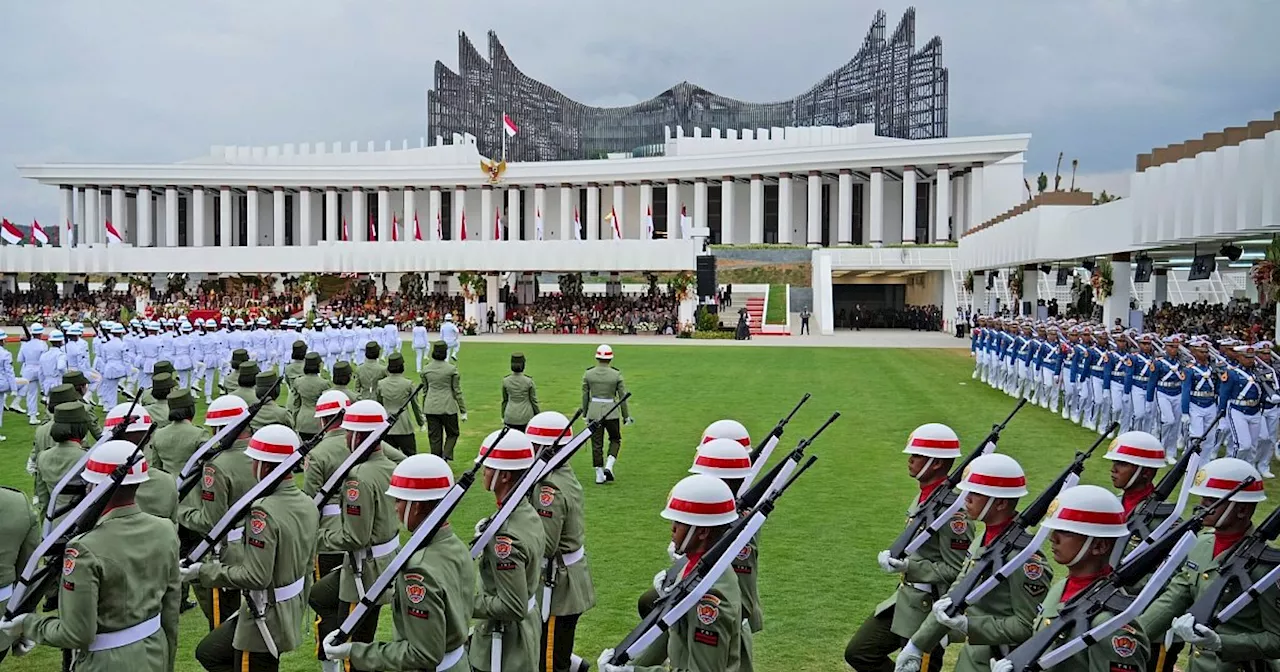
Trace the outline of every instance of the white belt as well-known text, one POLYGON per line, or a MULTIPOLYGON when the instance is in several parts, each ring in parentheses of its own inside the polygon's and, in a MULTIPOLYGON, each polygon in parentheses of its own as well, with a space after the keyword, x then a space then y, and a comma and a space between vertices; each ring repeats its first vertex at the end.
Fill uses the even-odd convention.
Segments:
POLYGON ((368 552, 370 558, 376 559, 381 558, 397 551, 400 546, 400 541, 398 536, 386 542, 372 547, 368 552))
POLYGON ((579 549, 562 555, 561 560, 564 566, 571 566, 581 561, 585 556, 585 547, 580 547, 579 549))
POLYGON ((591 397, 591 402, 607 403, 611 403, 615 402, 615 399, 611 397, 610 398, 596 397, 591 397))
POLYGON ((13 585, 11 584, 1 587, 0 588, 0 602, 6 601, 12 596, 13 590, 13 585))
POLYGON ((322 507, 321 512, 321 517, 330 517, 340 515, 341 511, 341 507, 336 504, 329 504, 322 507))
POLYGON ((458 648, 446 654, 437 667, 435 668, 437 672, 442 672, 454 666, 461 661, 466 654, 466 647, 458 647, 458 648))
POLYGON ((277 603, 286 601, 298 596, 302 593, 305 586, 306 575, 285 586, 273 589, 273 597, 277 603))
POLYGON ((911 587, 922 592, 928 593, 932 594, 934 590, 933 585, 926 583, 921 583, 905 582, 904 580, 903 585, 911 587))
POLYGON ((129 645, 143 640, 159 631, 161 627, 161 616, 157 615, 147 620, 128 628, 114 632, 98 634, 87 648, 92 652, 114 649, 129 645))

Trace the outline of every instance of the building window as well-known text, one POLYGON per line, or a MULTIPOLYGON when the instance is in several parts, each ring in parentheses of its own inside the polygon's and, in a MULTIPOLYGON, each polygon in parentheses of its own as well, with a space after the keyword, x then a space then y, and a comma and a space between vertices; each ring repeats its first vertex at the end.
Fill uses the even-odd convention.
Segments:
POLYGON ((864 236, 863 211, 864 201, 864 191, 865 185, 860 183, 854 183, 852 191, 852 243, 856 245, 865 245, 867 242, 864 236))
POLYGON ((763 189, 763 243, 778 244, 779 186, 766 183, 763 189))
POLYGON ((177 206, 177 241, 165 241, 169 246, 190 247, 190 230, 189 232, 191 201, 189 195, 184 194, 180 194, 177 206))
MULTIPOLYGON (((440 230, 442 240, 452 240, 452 206, 453 196, 452 192, 441 190, 440 195, 440 230)), ((433 227, 436 224, 432 223, 433 227)))
POLYGON ((722 240, 722 228, 723 224, 721 219, 723 194, 721 184, 717 183, 708 183, 706 187, 707 195, 707 225, 710 229, 709 244, 720 244, 722 240))
POLYGON ((661 238, 669 238, 670 225, 667 220, 668 206, 667 189, 663 186, 658 186, 653 189, 652 198, 652 215, 654 232, 652 236, 656 239, 661 238))
POLYGON ((933 185, 925 182, 918 182, 916 186, 915 241, 921 244, 930 243, 929 223, 930 219, 930 195, 933 185))

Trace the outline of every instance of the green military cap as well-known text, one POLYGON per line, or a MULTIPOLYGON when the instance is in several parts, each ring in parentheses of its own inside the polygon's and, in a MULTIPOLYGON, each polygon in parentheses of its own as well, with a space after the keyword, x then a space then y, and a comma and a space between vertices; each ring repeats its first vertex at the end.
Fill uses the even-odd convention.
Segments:
POLYGON ((388 372, 393 373, 403 373, 405 369, 403 355, 398 352, 388 355, 387 364, 388 372))
POLYGON ((243 349, 237 349, 232 352, 231 360, 232 368, 239 370, 238 369, 241 364, 249 360, 249 354, 247 350, 243 349))
POLYGON ((49 396, 49 406, 56 409, 57 406, 69 402, 78 402, 81 398, 72 384, 64 383, 51 388, 49 396))
POLYGON ((153 374, 167 373, 171 374, 175 371, 172 362, 165 360, 158 360, 153 366, 153 374))
POLYGON ((305 358, 307 354, 307 346, 305 342, 301 340, 296 340, 292 345, 292 359, 296 360, 300 360, 305 358))
POLYGON ((89 381, 83 372, 76 369, 69 369, 63 374, 62 383, 74 386, 79 386, 88 385, 89 381))
POLYGON ((365 354, 367 359, 375 359, 380 356, 381 348, 378 343, 371 341, 365 345, 365 354))
POLYGON ((511 364, 525 364, 525 355, 521 352, 514 352, 511 356, 511 364))
POLYGON ((443 341, 433 341, 432 346, 431 355, 433 359, 443 360, 447 355, 448 345, 443 341))
POLYGON ((260 369, 257 363, 252 361, 246 361, 238 365, 238 384, 242 387, 250 387, 254 385, 260 369))
POLYGON ((315 352, 309 352, 305 354, 304 363, 304 373, 319 373, 322 360, 321 356, 315 352))
POLYGON ((172 390, 176 385, 176 381, 171 373, 160 373, 158 374, 154 374, 152 380, 152 389, 157 390, 161 389, 168 390, 172 390))
POLYGON ((255 391, 260 395, 264 393, 276 384, 278 377, 274 371, 264 371, 257 374, 255 380, 255 391))
POLYGON ((189 408, 194 409, 195 405, 195 401, 188 389, 184 388, 180 388, 173 391, 168 398, 168 406, 169 410, 185 409, 189 408))
POLYGON ((351 368, 349 362, 341 361, 334 364, 332 377, 332 381, 336 384, 340 385, 344 385, 350 382, 351 376, 351 368))
POLYGON ((54 423, 65 424, 90 423, 92 419, 84 405, 77 401, 73 401, 59 404, 55 407, 54 414, 54 423))

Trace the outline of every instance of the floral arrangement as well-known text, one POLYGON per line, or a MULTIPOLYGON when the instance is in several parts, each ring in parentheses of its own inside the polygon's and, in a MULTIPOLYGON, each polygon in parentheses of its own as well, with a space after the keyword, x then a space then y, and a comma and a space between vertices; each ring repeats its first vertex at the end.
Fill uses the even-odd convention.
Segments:
POLYGON ((1019 301, 1023 295, 1023 275, 1017 268, 1004 271, 1008 280, 1008 288, 1013 301, 1019 301))
POLYGON ((476 336, 478 326, 476 321, 472 319, 468 319, 463 322, 461 326, 464 334, 468 336, 476 336))
POLYGON ((134 274, 128 276, 128 284, 130 292, 135 296, 147 296, 152 288, 152 276, 143 274, 134 274))
POLYGON ((971 270, 966 272, 963 283, 964 290, 969 293, 974 292, 974 287, 975 277, 974 272, 971 270))
POLYGON ((523 323, 518 320, 506 320, 500 325, 503 331, 519 332, 523 327, 523 323))
POLYGON ((1108 298, 1114 290, 1113 269, 1110 259, 1102 259, 1097 262, 1095 269, 1091 276, 1090 282, 1094 291, 1095 301, 1101 302, 1108 298))
POLYGON ((1272 241, 1265 250, 1263 259, 1255 263, 1251 270, 1250 275, 1258 290, 1260 303, 1267 303, 1276 300, 1280 295, 1280 236, 1273 235, 1272 241))
POLYGON ((624 329, 624 325, 613 323, 600 323, 598 326, 599 331, 603 333, 621 333, 624 329))
POLYGON ((551 331, 556 329, 556 324, 551 321, 540 321, 535 323, 535 329, 539 331, 551 331))
POLYGON ((166 285, 166 293, 171 294, 185 294, 188 279, 187 273, 172 273, 168 275, 166 285))
POLYGON ((484 294, 487 289, 487 280, 483 274, 465 271, 458 274, 458 279, 463 296, 467 301, 471 301, 484 294))
POLYGON ((682 271, 674 276, 667 282, 667 286, 677 300, 682 301, 688 299, 696 280, 694 274, 688 271, 682 271))

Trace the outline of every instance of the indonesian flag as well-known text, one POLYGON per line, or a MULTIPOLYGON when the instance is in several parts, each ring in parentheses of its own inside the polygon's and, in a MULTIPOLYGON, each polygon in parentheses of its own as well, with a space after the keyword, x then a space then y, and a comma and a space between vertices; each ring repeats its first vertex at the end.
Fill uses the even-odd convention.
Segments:
POLYGON ((125 243, 121 235, 108 218, 105 223, 105 227, 108 245, 117 245, 125 243))
POLYGON ((0 236, 6 244, 17 245, 21 244, 23 237, 19 229, 6 218, 0 221, 0 236))
POLYGON ((415 212, 414 217, 414 236, 413 240, 418 241, 423 240, 420 228, 417 214, 415 212))
POLYGON ((345 242, 349 240, 349 232, 347 220, 343 216, 342 222, 341 241, 345 242))
POLYGON ((69 218, 65 223, 66 229, 65 244, 69 247, 74 247, 74 231, 72 222, 69 218))
POLYGON ((621 224, 615 207, 611 206, 611 211, 607 217, 610 220, 613 232, 614 239, 621 239, 622 235, 621 224))
POLYGON ((373 214, 370 212, 368 220, 368 241, 374 241, 378 240, 378 233, 373 214))
POLYGON ((502 217, 500 208, 495 208, 494 232, 493 239, 499 241, 503 239, 502 232, 502 217))
POLYGON ((580 219, 578 211, 576 207, 574 210, 573 223, 573 240, 581 240, 581 234, 580 219))
POLYGON ((649 240, 653 239, 654 235, 654 226, 651 205, 647 210, 644 222, 644 239, 649 240))
POLYGON ((466 213, 464 209, 461 214, 460 240, 465 241, 468 239, 466 220, 466 213))
POLYGON ((395 214, 393 214, 393 217, 391 233, 391 238, 393 242, 399 240, 398 231, 398 223, 397 218, 395 214))
POLYGON ((47 245, 49 242, 49 237, 37 220, 33 220, 33 224, 31 228, 31 241, 39 246, 47 245))
POLYGON ((535 209, 535 240, 540 241, 544 240, 544 231, 543 220, 539 209, 535 209))
POLYGON ((503 125, 504 131, 508 137, 514 137, 518 132, 518 128, 511 118, 505 112, 503 115, 503 125))
POLYGON ((686 239, 690 237, 690 231, 692 227, 692 223, 691 219, 687 214, 687 208, 682 204, 680 212, 680 222, 681 236, 686 239))
POLYGON ((443 240, 442 223, 442 216, 440 211, 438 211, 435 226, 436 241, 443 240))

